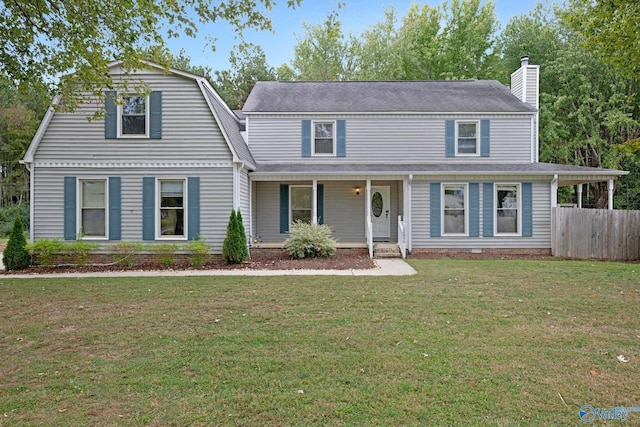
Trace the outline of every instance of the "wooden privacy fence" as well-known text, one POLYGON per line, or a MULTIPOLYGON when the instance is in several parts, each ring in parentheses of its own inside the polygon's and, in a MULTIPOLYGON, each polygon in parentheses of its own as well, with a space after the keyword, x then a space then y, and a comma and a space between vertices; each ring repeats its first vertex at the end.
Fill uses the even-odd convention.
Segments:
POLYGON ((552 252, 554 256, 587 259, 591 258, 609 260, 623 261, 640 259, 640 211, 622 210, 587 209, 565 208, 553 208, 554 230, 552 245, 552 252))

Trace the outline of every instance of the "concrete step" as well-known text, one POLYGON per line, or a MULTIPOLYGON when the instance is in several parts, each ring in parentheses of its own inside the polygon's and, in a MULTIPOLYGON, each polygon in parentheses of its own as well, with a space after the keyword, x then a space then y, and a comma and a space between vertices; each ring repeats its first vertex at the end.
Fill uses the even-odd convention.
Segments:
POLYGON ((374 250, 374 258, 401 258, 402 256, 400 249, 398 245, 392 245, 386 244, 377 246, 374 250))

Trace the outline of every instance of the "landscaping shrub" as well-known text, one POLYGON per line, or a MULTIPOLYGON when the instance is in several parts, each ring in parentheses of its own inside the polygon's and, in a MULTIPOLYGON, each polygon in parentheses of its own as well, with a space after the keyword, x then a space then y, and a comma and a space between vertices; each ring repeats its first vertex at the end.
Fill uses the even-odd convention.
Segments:
POLYGON ((117 265, 121 267, 133 267, 136 263, 136 255, 143 250, 143 244, 138 242, 129 242, 121 241, 116 244, 113 247, 115 253, 114 260, 117 265))
POLYGON ((240 211, 232 210, 228 224, 226 237, 223 243, 222 253, 224 261, 229 264, 237 264, 245 262, 248 258, 248 254, 247 241, 240 211))
POLYGON ((64 242, 58 239, 41 239, 30 245, 29 248, 36 262, 41 265, 46 266, 52 266, 54 256, 62 252, 65 246, 64 242))
POLYGON ((174 263, 175 254, 179 247, 176 244, 166 243, 159 244, 149 245, 150 251, 154 253, 159 263, 164 267, 171 267, 174 263))
POLYGON ((289 237, 284 243, 284 250, 291 256, 295 258, 312 258, 319 257, 330 258, 335 254, 336 248, 336 242, 332 237, 332 231, 330 227, 326 225, 320 225, 299 221, 297 221, 291 224, 289 237))
POLYGON ((16 217, 10 235, 7 246, 3 254, 3 261, 7 270, 17 270, 26 268, 31 265, 31 257, 28 251, 22 222, 19 217, 16 217))
POLYGON ((206 262, 211 256, 210 251, 211 253, 212 246, 206 243, 199 235, 198 238, 190 241, 184 245, 184 249, 188 252, 189 261, 192 266, 199 267, 205 264, 206 262))
POLYGON ((71 262, 79 266, 84 266, 90 258, 93 253, 98 249, 99 245, 96 243, 83 240, 77 240, 73 243, 66 243, 64 246, 64 252, 68 257, 71 262))

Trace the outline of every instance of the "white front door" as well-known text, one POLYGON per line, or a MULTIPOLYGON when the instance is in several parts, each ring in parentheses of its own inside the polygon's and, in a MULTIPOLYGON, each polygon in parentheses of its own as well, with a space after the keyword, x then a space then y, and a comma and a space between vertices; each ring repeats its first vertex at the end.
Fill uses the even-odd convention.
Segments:
POLYGON ((391 216, 390 203, 390 186, 371 186, 371 216, 373 236, 374 240, 388 240, 390 236, 390 220, 391 216))

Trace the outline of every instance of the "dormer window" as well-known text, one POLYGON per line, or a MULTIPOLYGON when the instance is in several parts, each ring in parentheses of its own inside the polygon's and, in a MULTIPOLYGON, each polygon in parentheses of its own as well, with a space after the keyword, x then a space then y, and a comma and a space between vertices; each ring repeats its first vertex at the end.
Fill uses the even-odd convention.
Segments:
POLYGON ((120 120, 119 127, 121 136, 139 136, 146 137, 148 134, 148 117, 147 98, 139 95, 124 95, 122 99, 123 103, 119 107, 120 112, 119 116, 120 120))
POLYGON ((462 156, 468 155, 469 156, 479 155, 479 141, 478 137, 479 123, 478 121, 456 121, 456 154, 462 156))
POLYGON ((313 155, 326 156, 335 156, 335 122, 314 122, 312 127, 313 131, 312 141, 313 155))

